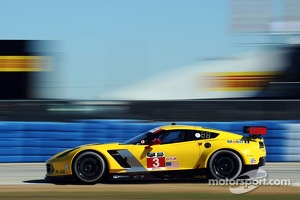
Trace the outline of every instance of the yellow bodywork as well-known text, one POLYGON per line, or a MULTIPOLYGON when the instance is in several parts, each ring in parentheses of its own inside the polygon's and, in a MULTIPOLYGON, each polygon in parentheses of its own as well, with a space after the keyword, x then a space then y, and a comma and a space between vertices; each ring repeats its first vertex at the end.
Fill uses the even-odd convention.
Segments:
POLYGON ((175 125, 168 125, 159 127, 162 130, 196 130, 200 133, 213 132, 219 135, 215 138, 202 138, 198 140, 166 144, 147 145, 123 144, 118 143, 102 144, 92 144, 80 146, 73 149, 69 149, 55 155, 48 160, 46 162, 48 168, 46 176, 48 177, 52 177, 72 175, 72 165, 75 157, 85 151, 92 151, 101 155, 107 163, 108 173, 114 174, 118 174, 136 172, 148 172, 176 170, 180 170, 203 169, 208 167, 209 158, 216 152, 222 149, 225 149, 233 151, 239 155, 242 161, 243 165, 258 165, 260 159, 266 157, 266 151, 263 139, 259 138, 252 139, 238 134, 197 126, 175 125), (122 167, 112 156, 109 152, 111 150, 117 150, 125 155, 128 162, 132 164, 131 169, 122 167))

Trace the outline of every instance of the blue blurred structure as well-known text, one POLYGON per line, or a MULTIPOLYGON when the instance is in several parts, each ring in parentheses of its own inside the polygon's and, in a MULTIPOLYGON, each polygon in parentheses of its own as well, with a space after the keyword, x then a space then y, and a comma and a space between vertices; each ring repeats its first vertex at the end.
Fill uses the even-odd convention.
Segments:
MULTIPOLYGON (((122 142, 140 133, 148 130, 160 125, 169 124, 172 122, 154 122, 139 120, 113 120, 109 119, 97 120, 81 120, 70 122, 15 122, 0 122, 0 163, 17 162, 44 162, 54 154, 59 152, 65 149, 88 143, 99 143, 122 142)), ((265 141, 267 149, 267 161, 271 162, 300 161, 300 148, 297 146, 300 141, 300 131, 298 132, 300 124, 298 121, 253 121, 231 122, 175 122, 179 124, 199 125, 238 133, 242 133, 243 126, 254 125, 260 125, 267 126, 268 132, 265 141)))

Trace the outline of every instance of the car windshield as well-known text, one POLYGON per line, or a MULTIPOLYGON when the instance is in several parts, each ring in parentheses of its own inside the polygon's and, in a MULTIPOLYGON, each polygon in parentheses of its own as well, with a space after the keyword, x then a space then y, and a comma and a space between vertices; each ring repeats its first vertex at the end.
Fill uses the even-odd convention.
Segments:
POLYGON ((145 132, 143 133, 138 135, 130 139, 123 143, 124 144, 141 144, 141 141, 144 140, 149 137, 152 133, 153 132, 145 132))

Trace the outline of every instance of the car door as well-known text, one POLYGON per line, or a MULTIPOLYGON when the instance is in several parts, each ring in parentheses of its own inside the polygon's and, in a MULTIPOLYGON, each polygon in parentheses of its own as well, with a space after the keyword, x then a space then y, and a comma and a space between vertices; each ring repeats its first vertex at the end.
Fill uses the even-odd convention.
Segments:
POLYGON ((191 134, 194 134, 190 131, 186 130, 171 130, 169 131, 165 131, 157 135, 156 139, 160 142, 151 144, 143 145, 137 145, 131 150, 136 159, 142 164, 147 171, 172 170, 177 170, 192 169, 196 168, 201 154, 200 150, 200 146, 198 142, 194 138, 191 134))

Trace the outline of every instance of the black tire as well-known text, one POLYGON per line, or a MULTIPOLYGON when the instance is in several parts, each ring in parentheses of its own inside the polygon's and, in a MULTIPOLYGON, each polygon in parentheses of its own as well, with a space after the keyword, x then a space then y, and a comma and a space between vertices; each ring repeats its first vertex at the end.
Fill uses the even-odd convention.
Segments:
POLYGON ((230 180, 235 179, 241 174, 243 166, 241 159, 235 152, 228 150, 221 150, 216 152, 211 156, 211 157, 209 161, 209 171, 213 178, 220 179, 228 179, 230 180))
POLYGON ((73 174, 76 179, 82 183, 89 184, 95 184, 101 180, 103 179, 106 174, 106 164, 104 159, 98 154, 94 152, 88 151, 89 152, 84 152, 78 155, 75 159, 73 163, 73 174))

